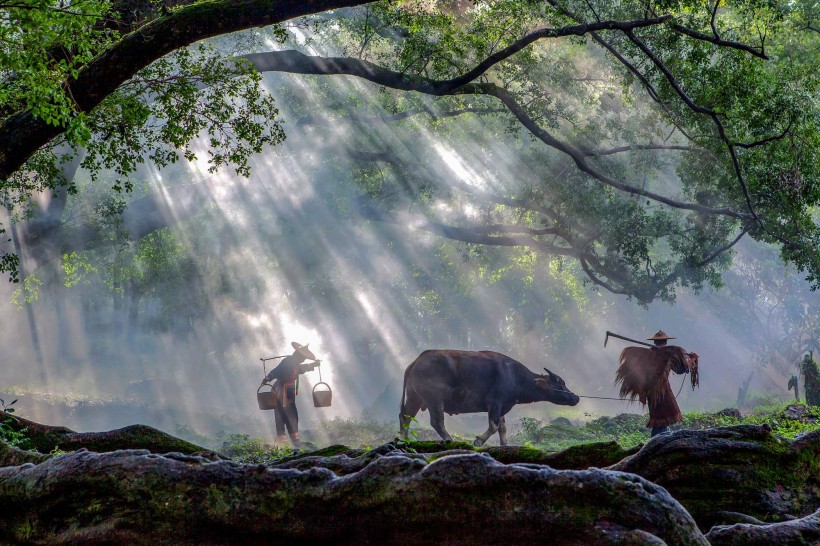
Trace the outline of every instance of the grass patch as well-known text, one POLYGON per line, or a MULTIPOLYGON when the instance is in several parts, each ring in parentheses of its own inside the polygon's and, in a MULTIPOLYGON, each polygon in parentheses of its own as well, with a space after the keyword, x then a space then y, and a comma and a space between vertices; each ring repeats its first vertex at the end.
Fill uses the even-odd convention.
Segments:
MULTIPOLYGON (((523 418, 519 427, 510 439, 512 443, 530 446, 545 450, 560 450, 584 443, 615 441, 625 450, 646 442, 649 438, 650 432, 645 426, 647 416, 635 414, 621 414, 614 417, 600 417, 577 426, 557 423, 549 423, 533 418, 523 418)), ((696 430, 743 424, 767 424, 772 427, 773 433, 791 439, 815 430, 820 429, 820 407, 794 403, 788 404, 781 403, 774 405, 759 406, 744 415, 728 412, 707 413, 703 412, 688 412, 683 414, 684 420, 671 428, 675 430, 685 429, 696 430)))

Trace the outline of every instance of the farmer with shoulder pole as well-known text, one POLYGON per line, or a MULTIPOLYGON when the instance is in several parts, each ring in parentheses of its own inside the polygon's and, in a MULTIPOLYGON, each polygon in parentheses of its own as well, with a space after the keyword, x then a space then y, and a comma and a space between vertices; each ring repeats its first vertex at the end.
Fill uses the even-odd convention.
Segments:
POLYGON ((320 365, 321 361, 316 359, 315 355, 309 350, 308 345, 303 346, 295 342, 290 343, 295 350, 293 354, 284 358, 277 367, 271 370, 262 381, 261 385, 269 384, 270 381, 275 380, 272 386, 272 391, 275 397, 274 414, 277 433, 277 442, 284 443, 288 438, 285 433, 286 428, 294 447, 299 447, 301 438, 298 428, 298 413, 296 405, 296 397, 298 393, 298 383, 299 375, 311 371, 320 365), (312 360, 313 362, 302 364, 307 360, 312 360))
POLYGON ((692 389, 699 385, 698 368, 698 355, 693 352, 687 352, 680 346, 667 345, 668 339, 674 339, 661 330, 649 339, 653 344, 632 339, 607 331, 604 346, 610 337, 614 337, 647 346, 647 347, 627 347, 621 353, 619 360, 620 364, 616 372, 616 383, 621 382, 620 396, 633 400, 637 399, 649 409, 649 419, 646 426, 651 428, 651 437, 669 431, 669 426, 683 420, 669 381, 670 370, 680 374, 690 373, 692 389))

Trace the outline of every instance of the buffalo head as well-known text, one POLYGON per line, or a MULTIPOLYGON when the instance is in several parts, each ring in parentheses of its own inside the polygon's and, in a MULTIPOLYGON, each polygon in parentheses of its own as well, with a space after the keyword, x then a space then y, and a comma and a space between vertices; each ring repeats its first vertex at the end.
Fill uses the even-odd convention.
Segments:
POLYGON ((560 405, 566 405, 573 406, 579 403, 579 397, 570 391, 561 377, 545 368, 547 375, 540 375, 533 380, 538 387, 543 391, 541 399, 547 401, 560 405))

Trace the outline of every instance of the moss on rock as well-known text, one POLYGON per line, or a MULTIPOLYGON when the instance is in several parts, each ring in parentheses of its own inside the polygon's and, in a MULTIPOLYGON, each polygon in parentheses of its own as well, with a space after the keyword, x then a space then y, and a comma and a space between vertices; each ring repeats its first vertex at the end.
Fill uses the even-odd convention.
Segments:
POLYGON ((180 455, 162 456, 139 450, 98 453, 79 451, 22 468, 0 468, 0 510, 7 525, 0 527, 0 543, 119 543, 146 544, 169 543, 221 543, 266 544, 273 540, 298 544, 462 543, 477 544, 502 543, 535 544, 547 537, 555 544, 621 544, 625 532, 672 545, 707 545, 691 517, 662 489, 639 477, 600 470, 560 471, 546 467, 501 464, 485 453, 452 453, 429 462, 419 454, 404 453, 395 447, 374 450, 358 458, 361 468, 341 478, 324 466, 335 457, 346 458, 344 452, 329 458, 313 457, 315 465, 301 471, 289 464, 247 465, 180 455))
POLYGON ((10 425, 16 430, 23 430, 39 453, 49 453, 56 449, 63 451, 72 451, 84 448, 90 451, 103 452, 121 449, 146 449, 154 453, 164 453, 177 452, 187 454, 199 454, 212 458, 217 458, 219 454, 149 426, 143 425, 133 425, 105 432, 79 433, 65 427, 45 425, 16 416, 12 416, 10 425))
POLYGON ((721 522, 720 513, 740 513, 771 522, 809 514, 820 504, 820 431, 809 433, 793 441, 773 434, 767 425, 738 425, 699 431, 680 431, 655 437, 637 453, 608 468, 637 474, 666 488, 695 518, 703 529, 721 522))
POLYGON ((27 463, 32 463, 37 464, 49 457, 38 452, 22 450, 16 447, 10 445, 0 440, 0 467, 9 466, 18 466, 27 463))

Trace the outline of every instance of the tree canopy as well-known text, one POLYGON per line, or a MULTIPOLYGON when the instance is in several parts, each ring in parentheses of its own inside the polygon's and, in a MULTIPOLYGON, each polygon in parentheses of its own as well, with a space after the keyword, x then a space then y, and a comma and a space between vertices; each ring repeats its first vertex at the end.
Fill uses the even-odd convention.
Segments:
MULTIPOLYGON (((114 172, 116 188, 128 190, 137 169, 146 159, 161 166, 195 155, 190 142, 208 134, 210 166, 215 169, 229 165, 246 174, 250 156, 285 139, 276 103, 260 89, 261 72, 319 76, 346 75, 369 81, 385 90, 375 101, 394 113, 373 120, 367 106, 339 103, 340 117, 434 133, 447 145, 419 156, 389 145, 391 141, 349 143, 333 152, 343 154, 357 174, 362 194, 358 212, 369 220, 413 227, 472 245, 514 246, 576 260, 590 282, 645 303, 673 299, 679 287, 720 286, 734 246, 745 236, 770 243, 816 287, 820 281, 818 64, 820 56, 817 7, 814 2, 722 1, 599 2, 502 0, 489 2, 274 2, 268 1, 143 3, 84 0, 65 5, 40 0, 0 4, 5 23, 0 29, 0 187, 6 207, 21 224, 17 238, 34 245, 59 231, 66 197, 74 191, 70 174, 79 164, 93 173, 114 172), (447 153, 471 127, 460 120, 481 118, 489 161, 457 166, 447 153), (268 24, 262 39, 232 48, 203 39, 268 24), (524 164, 511 168, 501 150, 512 147, 524 164), (33 202, 33 194, 46 190, 55 196, 46 204, 33 202), (456 204, 445 211, 435 205, 443 199, 456 204)), ((17 246, 0 247, 1 268, 15 276, 19 266, 17 246)), ((134 220, 132 234, 143 238, 158 229, 147 212, 134 220)), ((62 257, 84 238, 54 244, 62 257)), ((303 123, 326 124, 305 112, 303 123)))

